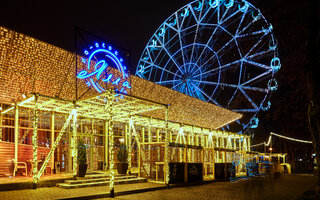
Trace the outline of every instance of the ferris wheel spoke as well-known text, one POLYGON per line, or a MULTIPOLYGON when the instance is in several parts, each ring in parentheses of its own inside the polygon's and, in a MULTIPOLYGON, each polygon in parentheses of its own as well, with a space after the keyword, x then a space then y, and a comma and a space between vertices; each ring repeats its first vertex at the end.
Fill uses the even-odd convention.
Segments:
POLYGON ((228 12, 230 8, 227 8, 224 12, 224 13, 220 20, 219 19, 219 24, 222 24, 224 22, 224 18, 228 12))
POLYGON ((180 86, 183 82, 182 81, 172 87, 171 89, 174 89, 174 91, 176 87, 180 86))
POLYGON ((259 38, 259 39, 252 47, 247 53, 244 57, 246 57, 260 44, 262 40, 269 32, 266 32, 266 33, 259 38))
POLYGON ((262 51, 251 55, 246 57, 247 59, 251 59, 257 57, 257 56, 261 56, 265 54, 267 54, 271 52, 273 52, 273 50, 271 49, 267 49, 269 50, 262 51))
POLYGON ((242 12, 244 13, 242 14, 241 19, 239 23, 235 33, 237 34, 235 35, 237 35, 241 26, 246 15, 246 12, 242 12))
POLYGON ((264 88, 252 87, 240 85, 239 87, 240 87, 245 90, 251 90, 261 92, 268 93, 268 89, 264 88))
POLYGON ((186 83, 182 83, 182 84, 178 91, 181 93, 185 93, 184 90, 186 83))
POLYGON ((239 89, 237 88, 232 96, 228 102, 228 103, 226 107, 227 109, 230 105, 230 104, 233 100, 236 95, 236 93, 237 93, 239 89))
POLYGON ((251 22, 247 24, 243 29, 236 33, 238 34, 238 35, 242 33, 253 24, 256 20, 252 19, 254 20, 249 21, 251 22))
POLYGON ((250 112, 251 114, 251 112, 254 113, 260 111, 257 109, 232 109, 233 112, 242 112, 240 113, 248 112, 246 113, 250 112))
POLYGON ((243 89, 239 88, 242 93, 247 99, 255 109, 258 109, 258 107, 255 103, 247 94, 243 89))
MULTIPOLYGON (((196 31, 194 37, 192 49, 190 56, 189 62, 191 63, 193 59, 194 50, 196 42, 197 36, 198 36, 199 26, 201 24, 197 23, 196 31)), ((202 14, 202 9, 200 12, 199 19, 202 14)))
POLYGON ((191 83, 194 87, 194 88, 204 95, 205 96, 211 101, 215 103, 216 105, 220 106, 218 102, 217 101, 213 99, 198 87, 192 83, 191 83))
POLYGON ((235 88, 237 89, 240 88, 247 90, 251 90, 256 91, 263 92, 267 93, 268 91, 267 89, 263 88, 254 87, 241 85, 233 84, 222 83, 217 82, 207 81, 194 80, 192 81, 200 83, 202 84, 222 86, 226 87, 235 88))
POLYGON ((205 13, 201 16, 199 14, 199 20, 198 21, 199 23, 202 22, 209 12, 213 10, 216 11, 216 9, 214 8, 209 7, 209 9, 207 9, 205 13))
POLYGON ((248 33, 241 35, 236 35, 236 38, 241 38, 245 37, 258 35, 263 33, 264 34, 268 33, 271 31, 269 30, 258 30, 260 31, 256 31, 254 32, 248 33))
MULTIPOLYGON (((205 75, 206 74, 210 73, 226 68, 230 66, 238 63, 243 61, 242 57, 241 59, 237 60, 232 62, 219 67, 213 69, 199 74, 195 76, 194 77, 194 78, 205 75)), ((203 63, 203 67, 211 58, 212 60, 213 55, 204 65, 203 63)))
POLYGON ((175 82, 181 82, 181 80, 168 80, 164 81, 160 81, 154 83, 161 85, 164 84, 173 84, 175 82))
POLYGON ((189 5, 189 8, 192 14, 192 15, 194 18, 197 24, 199 23, 199 19, 197 19, 196 15, 193 8, 192 9, 192 5, 189 5))
POLYGON ((156 39, 159 41, 162 46, 162 47, 165 51, 166 53, 172 61, 176 66, 178 70, 182 73, 183 73, 183 72, 179 66, 176 61, 172 56, 168 50, 159 39, 157 35, 155 35, 156 39))
POLYGON ((164 25, 176 32, 178 32, 178 30, 173 26, 171 24, 167 22, 163 23, 166 24, 164 25))
POLYGON ((272 73, 272 69, 271 69, 267 71, 249 80, 244 83, 240 84, 243 86, 248 85, 248 84, 260 79, 265 76, 272 73))
POLYGON ((243 62, 254 65, 261 68, 268 70, 272 68, 271 67, 257 62, 252 61, 245 59, 243 59, 243 62))
POLYGON ((225 19, 220 23, 222 24, 224 23, 231 18, 239 13, 240 11, 238 8, 237 11, 230 15, 225 19))
POLYGON ((182 78, 181 76, 166 69, 162 67, 160 67, 160 66, 150 62, 144 60, 144 62, 148 64, 153 67, 155 67, 162 70, 175 76, 179 76, 177 77, 182 78))
MULTIPOLYGON (((216 26, 216 27, 212 33, 210 37, 205 46, 205 49, 204 47, 200 55, 195 63, 198 63, 203 54, 205 50, 208 46, 212 39, 214 34, 215 34, 219 26, 216 26)), ((215 54, 216 56, 216 53, 215 54)))
POLYGON ((229 40, 226 44, 217 51, 216 52, 218 55, 222 49, 223 50, 226 46, 227 47, 234 39, 235 41, 235 37, 233 37, 233 38, 229 40))
MULTIPOLYGON (((185 56, 182 42, 181 31, 181 27, 180 28, 179 25, 179 20, 177 20, 177 24, 179 31, 178 30, 179 40, 180 46, 182 59, 183 61, 183 67, 186 63, 185 60, 185 56)), ((185 19, 185 15, 181 25, 182 26, 183 23, 185 19)), ((178 18, 177 16, 175 17, 178 18)), ((177 13, 175 14, 177 15, 177 13)))

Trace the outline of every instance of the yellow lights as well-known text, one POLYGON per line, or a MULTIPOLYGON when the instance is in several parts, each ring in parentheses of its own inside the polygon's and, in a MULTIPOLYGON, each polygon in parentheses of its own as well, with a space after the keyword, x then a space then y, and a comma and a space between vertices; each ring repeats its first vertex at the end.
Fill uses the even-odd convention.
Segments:
MULTIPOLYGON (((43 164, 38 173, 33 175, 35 182, 33 183, 37 183, 40 179, 40 178, 44 171, 56 148, 60 142, 63 134, 68 126, 70 122, 72 117, 77 115, 76 114, 77 110, 75 109, 73 109, 69 115, 66 121, 63 125, 62 129, 61 129, 59 134, 54 143, 45 160, 43 164)), ((37 163, 37 158, 35 153, 34 156, 34 163, 37 163)), ((36 149, 34 145, 34 147, 37 151, 37 147, 36 145, 36 149)), ((36 131, 36 127, 35 125, 35 129, 36 131)), ((38 169, 34 169, 34 171, 36 170, 38 169)), ((36 117, 35 119, 37 119, 36 117)), ((35 142, 34 144, 36 144, 35 142)))
MULTIPOLYGON (((191 144, 214 147, 220 142, 220 147, 232 148, 231 140, 240 140, 240 135, 214 130, 219 127, 240 118, 241 114, 235 113, 206 102, 197 99, 137 77, 131 75, 131 82, 132 90, 130 95, 124 95, 123 100, 115 96, 114 91, 108 90, 104 93, 96 95, 91 91, 75 102, 75 85, 74 84, 75 76, 74 54, 8 29, 0 27, 0 68, 8 69, 0 73, 0 78, 5 83, 3 87, 7 91, 0 91, 0 101, 8 101, 8 99, 20 100, 16 105, 30 109, 34 109, 34 129, 32 138, 33 148, 33 182, 37 184, 63 135, 72 120, 71 152, 73 159, 73 175, 77 174, 77 118, 94 118, 98 120, 102 120, 106 123, 105 132, 109 132, 109 138, 105 138, 105 143, 109 148, 108 152, 110 163, 108 163, 110 170, 110 190, 114 189, 114 179, 115 157, 113 125, 118 124, 127 124, 129 155, 132 155, 131 141, 134 137, 139 148, 142 142, 141 136, 138 131, 140 127, 148 128, 148 142, 152 142, 151 130, 158 129, 161 137, 164 133, 164 181, 169 184, 169 165, 170 159, 169 142, 173 140, 178 143, 191 144), (38 130, 39 111, 54 112, 68 116, 52 146, 39 172, 37 172, 38 130), (32 91, 36 91, 42 94, 35 97, 23 96, 21 101, 21 92, 27 94, 32 91), (59 98, 52 98, 58 94, 59 98), (76 102, 78 108, 73 107, 76 102)), ((77 87, 80 94, 88 89, 87 85, 79 80, 77 87)), ((4 115, 15 108, 11 107, 2 111, 4 115)), ((128 156, 129 170, 131 167, 131 156, 128 156)), ((246 146, 250 146, 249 137, 246 146)))
POLYGON ((21 106, 26 103, 27 103, 32 101, 36 98, 33 96, 29 98, 22 101, 23 102, 18 103, 18 106, 21 106))
POLYGON ((293 141, 298 142, 310 144, 312 144, 312 141, 309 141, 297 139, 281 135, 271 132, 267 143, 266 142, 258 143, 260 144, 251 145, 251 147, 255 147, 263 145, 265 146, 269 146, 271 142, 272 136, 272 135, 282 138, 293 141))
POLYGON ((5 114, 14 109, 14 107, 11 107, 7 109, 2 112, 2 114, 5 114))
POLYGON ((37 184, 39 180, 38 175, 38 156, 37 158, 38 150, 38 137, 37 133, 38 121, 38 98, 36 95, 35 99, 34 108, 34 121, 33 128, 34 128, 32 137, 33 151, 33 183, 36 184, 37 184))
POLYGON ((270 134, 273 135, 280 137, 285 139, 294 141, 303 143, 307 143, 312 144, 312 141, 301 140, 297 139, 284 136, 271 132, 270 134))
POLYGON ((110 146, 109 150, 110 160, 110 182, 109 186, 111 191, 114 190, 114 175, 115 177, 114 170, 114 163, 115 165, 114 156, 114 142, 113 127, 112 116, 111 119, 109 121, 109 140, 110 146))
POLYGON ((271 147, 270 146, 269 151, 272 151, 274 149, 271 147))
POLYGON ((176 139, 175 143, 186 144, 186 139, 184 134, 183 127, 180 127, 178 134, 176 138, 176 139))
POLYGON ((72 150, 73 158, 73 175, 75 176, 77 175, 78 165, 78 149, 77 145, 78 147, 77 130, 77 114, 76 110, 77 112, 76 108, 73 114, 73 128, 72 126, 73 131, 72 142, 73 146, 71 146, 72 150))
MULTIPOLYGON (((25 94, 35 91, 47 96, 58 96, 62 99, 71 101, 75 101, 75 88, 74 83, 75 77, 74 53, 67 51, 46 43, 8 29, 0 26, 0 68, 5 68, 0 75, 0 80, 3 80, 5 91, 0 91, 0 101, 7 102, 12 99, 17 101, 22 98, 21 91, 25 94)), ((140 106, 132 103, 124 106, 128 108, 131 107, 131 115, 143 113, 144 116, 151 117, 164 120, 164 113, 154 111, 160 109, 160 104, 165 105, 171 104, 168 116, 169 121, 209 128, 215 129, 237 119, 241 118, 241 114, 235 113, 206 102, 191 97, 170 89, 131 75, 131 95, 138 98, 160 103, 156 106, 147 106, 140 103, 140 106)), ((114 109, 114 120, 121 119, 121 121, 127 120, 129 115, 121 113, 120 109, 114 109)), ((78 81, 78 93, 82 95, 88 88, 85 82, 78 81)), ((55 111, 63 113, 70 113, 65 109, 60 107, 49 111, 55 111)), ((90 91, 80 99, 84 99, 94 95, 94 92, 90 91)), ((78 61, 78 66, 80 69, 84 67, 79 56, 78 61)), ((101 118, 107 119, 109 116, 98 113, 101 118)), ((97 103, 103 101, 103 94, 100 99, 97 103)))

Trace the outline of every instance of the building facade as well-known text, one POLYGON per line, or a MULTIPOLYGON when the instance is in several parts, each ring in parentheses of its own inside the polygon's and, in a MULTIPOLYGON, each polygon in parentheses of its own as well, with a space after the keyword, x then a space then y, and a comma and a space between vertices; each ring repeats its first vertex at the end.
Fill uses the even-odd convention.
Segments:
MULTIPOLYGON (((186 165, 185 170, 189 171, 186 163, 201 164, 201 177, 214 178, 219 162, 225 167, 235 161, 245 163, 250 149, 250 137, 229 132, 220 131, 219 128, 233 122, 241 117, 241 115, 134 76, 130 74, 130 81, 129 92, 125 94, 117 92, 117 84, 107 86, 104 92, 98 93, 84 81, 77 78, 76 67, 82 69, 86 67, 81 61, 82 57, 77 57, 72 53, 54 46, 0 26, 0 101, 1 105, 0 136, 0 176, 9 176, 16 170, 16 162, 27 163, 26 175, 33 176, 35 185, 43 174, 53 172, 71 172, 75 175, 77 171, 77 144, 79 139, 85 143, 86 147, 88 169, 94 171, 109 171, 111 178, 115 173, 115 166, 118 162, 117 155, 121 145, 125 143, 128 154, 129 171, 148 178, 168 184, 170 180, 170 165, 180 163, 186 165)), ((109 67, 105 69, 115 77, 119 76, 119 70, 109 67)), ((237 173, 246 172, 246 166, 237 165, 236 169, 237 173)), ((111 190, 114 184, 110 184, 111 190)))

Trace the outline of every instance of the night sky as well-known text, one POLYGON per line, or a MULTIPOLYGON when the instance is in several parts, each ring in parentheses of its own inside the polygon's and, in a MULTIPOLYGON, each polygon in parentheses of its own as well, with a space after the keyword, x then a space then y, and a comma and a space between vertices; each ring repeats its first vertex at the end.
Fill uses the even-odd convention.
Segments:
MULTIPOLYGON (((31 1, 6 1, 0 3, 0 25, 14 30, 70 51, 74 51, 74 26, 78 26, 128 50, 131 56, 132 72, 134 72, 140 55, 146 44, 154 32, 172 13, 191 1, 185 0, 139 1, 127 1, 93 0, 84 2, 80 1, 31 1)), ((308 1, 294 0, 249 0, 254 6, 260 9, 262 13, 273 26, 275 35, 279 42, 279 52, 282 63, 282 68, 277 76, 279 83, 279 90, 272 96, 272 110, 260 114, 261 121, 259 129, 254 131, 257 139, 254 143, 266 140, 270 131, 303 139, 311 139, 307 128, 306 113, 307 99, 304 88, 304 67, 307 62, 307 51, 309 31, 308 27, 309 19, 308 11, 309 7, 308 1)))

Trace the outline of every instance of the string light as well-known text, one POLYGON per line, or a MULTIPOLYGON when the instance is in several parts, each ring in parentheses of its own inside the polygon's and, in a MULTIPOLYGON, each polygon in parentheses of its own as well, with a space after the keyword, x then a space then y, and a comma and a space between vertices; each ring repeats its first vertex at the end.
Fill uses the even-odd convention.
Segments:
POLYGON ((312 144, 312 141, 309 141, 297 139, 285 136, 271 132, 267 143, 265 142, 264 142, 257 144, 251 146, 251 147, 255 147, 263 145, 268 146, 270 145, 271 141, 272 135, 282 138, 293 141, 298 142, 312 144))
POLYGON ((273 135, 286 139, 298 142, 304 143, 308 143, 312 144, 312 141, 301 140, 299 139, 292 138, 285 136, 283 136, 272 132, 269 134, 273 135))
POLYGON ((38 150, 38 137, 37 133, 38 121, 38 98, 36 95, 35 99, 34 112, 34 122, 33 127, 34 127, 32 139, 33 149, 33 184, 37 184, 39 180, 38 177, 38 156, 37 158, 38 150))
MULTIPOLYGON (((200 133, 201 141, 201 146, 205 148, 205 132, 210 132, 209 128, 215 129, 220 126, 240 118, 241 114, 235 113, 206 102, 201 101, 134 76, 132 76, 132 96, 134 96, 167 105, 171 102, 170 111, 170 115, 168 115, 168 106, 164 118, 162 113, 158 112, 146 112, 154 109, 159 109, 159 106, 150 107, 143 113, 150 117, 155 116, 152 120, 153 125, 159 124, 158 126, 164 128, 163 123, 165 119, 165 148, 167 148, 165 155, 165 182, 169 184, 169 167, 168 165, 170 157, 168 149, 170 139, 169 128, 181 123, 187 124, 181 130, 184 144, 186 141, 183 131, 189 132, 194 128, 199 130, 192 133, 197 137, 197 144, 199 144, 198 137, 200 133)), ((70 65, 74 60, 74 54, 16 32, 0 27, 0 34, 2 34, 4 39, 4 43, 0 45, 0 49, 8 55, 4 59, 0 59, 0 65, 11 67, 12 63, 8 59, 15 56, 16 60, 21 60, 18 66, 23 68, 27 68, 35 63, 33 58, 37 57, 39 61, 34 68, 40 68, 43 70, 30 71, 26 75, 31 82, 35 77, 41 77, 45 82, 41 85, 36 85, 35 90, 45 95, 52 96, 59 94, 60 98, 67 100, 74 100, 74 95, 73 88, 69 83, 64 83, 59 77, 53 80, 49 77, 64 74, 70 70, 70 65), (55 88, 61 89, 61 93, 57 92, 55 88), (47 87, 54 84, 57 87, 47 87)), ((66 103, 64 108, 60 103, 53 100, 45 103, 36 101, 35 105, 31 106, 33 99, 28 99, 18 105, 30 108, 34 108, 34 130, 32 139, 33 145, 33 176, 34 184, 38 182, 55 149, 59 143, 65 130, 69 124, 72 117, 76 118, 77 114, 77 110, 70 110, 74 107, 69 108, 66 103), (70 114, 63 126, 40 170, 37 173, 37 166, 38 136, 37 132, 38 118, 38 110, 51 111, 57 109, 64 114, 70 114)), ((113 130, 112 128, 113 122, 128 122, 128 115, 122 118, 118 117, 125 110, 122 104, 114 106, 108 104, 114 100, 108 99, 106 106, 107 109, 114 107, 114 111, 102 109, 95 107, 99 112, 94 115, 109 120, 110 145, 109 152, 111 163, 110 165, 111 173, 110 189, 114 187, 114 165, 113 130), (106 113, 114 118, 106 118, 106 113)), ((18 99, 14 91, 19 87, 16 84, 21 82, 26 77, 15 74, 17 82, 11 82, 9 74, 3 74, 4 82, 11 83, 8 87, 8 99, 18 99)), ((85 112, 93 108, 93 106, 88 106, 89 101, 83 101, 78 111, 80 116, 88 117, 85 112)), ((71 146, 74 159, 76 161, 76 121, 74 118, 73 138, 71 146)), ((132 119, 129 120, 130 127, 139 146, 140 146, 140 136, 136 131, 132 119)), ((228 137, 226 132, 213 131, 209 138, 211 141, 214 133, 216 137, 228 137)), ((134 111, 141 111, 141 107, 150 106, 135 99, 140 105, 140 107, 136 107, 134 111)), ((87 85, 79 83, 79 89, 87 89, 87 85)), ((146 125, 143 122, 135 121, 136 125, 146 125)), ((77 169, 77 162, 73 164, 75 174, 77 169)), ((14 108, 12 107, 1 113, 4 114, 14 108)), ((26 87, 31 84, 24 84, 20 87, 26 87)), ((29 91, 29 88, 21 88, 25 91, 29 91)), ((238 134, 232 138, 239 138, 238 134)), ((80 67, 85 65, 78 64, 80 67)), ((92 95, 89 91, 88 96, 92 95)))

